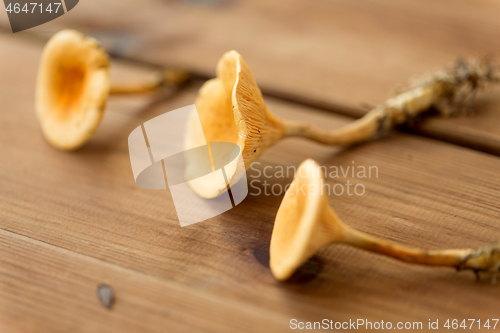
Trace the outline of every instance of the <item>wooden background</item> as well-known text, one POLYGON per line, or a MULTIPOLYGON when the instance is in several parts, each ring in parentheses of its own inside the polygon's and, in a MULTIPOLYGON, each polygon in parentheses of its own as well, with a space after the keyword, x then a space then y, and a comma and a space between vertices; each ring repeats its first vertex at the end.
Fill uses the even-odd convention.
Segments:
MULTIPOLYGON (((498 319, 500 288, 483 279, 477 283, 472 273, 407 265, 344 246, 330 246, 317 253, 317 270, 311 279, 297 283, 277 283, 263 263, 281 196, 249 196, 241 205, 222 215, 185 228, 180 228, 169 192, 139 189, 133 181, 126 140, 131 130, 152 117, 192 103, 203 79, 213 76, 218 58, 227 50, 238 49, 252 69, 271 110, 284 118, 305 120, 325 128, 336 128, 367 112, 363 105, 375 105, 385 100, 397 85, 406 83, 410 77, 445 66, 460 56, 500 54, 500 2, 495 0, 351 1, 234 1, 230 0, 180 1, 84 0, 62 18, 25 32, 12 35, 5 12, 0 11, 0 292, 0 332, 288 332, 290 319, 305 321, 361 319, 398 322, 456 319, 498 319), (70 26, 100 39, 114 57, 112 75, 114 81, 149 78, 157 67, 175 65, 190 69, 199 79, 173 97, 160 93, 146 96, 110 98, 105 117, 93 140, 75 154, 56 151, 43 140, 34 112, 34 81, 44 41, 56 31, 70 26), (98 283, 107 283, 115 289, 116 302, 111 311, 103 307, 95 295, 98 283)), ((474 117, 432 120, 373 142, 347 150, 323 146, 300 139, 283 140, 261 157, 261 166, 298 165, 309 156, 325 166, 378 166, 379 178, 361 179, 341 178, 327 180, 331 183, 360 183, 367 189, 363 196, 332 196, 329 200, 340 217, 350 225, 368 233, 410 245, 429 248, 476 247, 500 239, 500 89, 493 88, 477 97, 474 117)), ((270 180, 283 185, 292 180, 287 178, 270 180)))

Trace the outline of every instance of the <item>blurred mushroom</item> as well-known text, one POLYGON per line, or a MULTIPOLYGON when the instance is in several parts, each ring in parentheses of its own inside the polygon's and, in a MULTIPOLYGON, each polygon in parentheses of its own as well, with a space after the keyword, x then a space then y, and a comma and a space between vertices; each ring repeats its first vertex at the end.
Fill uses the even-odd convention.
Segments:
POLYGON ((186 80, 188 75, 184 72, 179 70, 172 70, 164 72, 158 80, 136 84, 124 84, 110 87, 109 76, 109 56, 96 40, 73 30, 62 30, 54 35, 45 46, 39 68, 36 89, 36 111, 44 136, 51 145, 62 150, 75 150, 84 145, 92 136, 101 120, 109 94, 125 94, 142 93, 152 91, 163 85, 178 86, 186 80))
MULTIPOLYGON (((468 98, 474 95, 475 90, 484 86, 485 82, 491 82, 499 79, 493 77, 492 69, 488 64, 472 59, 467 62, 461 62, 454 68, 437 72, 416 83, 409 88, 368 112, 365 116, 343 127, 329 131, 324 130, 302 122, 282 120, 273 114, 268 108, 248 66, 240 55, 235 50, 224 54, 217 66, 217 77, 206 82, 202 87, 196 100, 196 107, 203 129, 206 142, 215 142, 222 141, 235 143, 239 145, 246 169, 270 146, 285 136, 300 136, 330 145, 347 146, 375 138, 395 126, 412 120, 433 106, 447 114, 469 104, 468 98)), ((189 182, 194 191, 204 198, 214 198, 226 190, 226 183, 220 179, 207 185, 201 181, 189 182)), ((201 145, 205 141, 190 130, 194 125, 188 124, 185 142, 187 149, 201 145)), ((234 165, 226 171, 229 184, 235 183, 244 172, 239 166, 234 165)), ((192 116, 193 124, 197 119, 192 116)))
POLYGON ((309 159, 300 164, 294 179, 284 197, 277 214, 270 244, 270 268, 275 278, 279 280, 287 280, 308 259, 321 248, 327 245, 337 243, 347 244, 365 250, 388 256, 404 262, 424 265, 453 267, 458 270, 469 269, 477 273, 482 272, 492 273, 494 278, 500 269, 500 244, 493 245, 478 249, 430 250, 425 250, 406 247, 401 245, 374 237, 351 228, 344 224, 329 204, 324 189, 324 182, 323 171, 315 161, 309 159))

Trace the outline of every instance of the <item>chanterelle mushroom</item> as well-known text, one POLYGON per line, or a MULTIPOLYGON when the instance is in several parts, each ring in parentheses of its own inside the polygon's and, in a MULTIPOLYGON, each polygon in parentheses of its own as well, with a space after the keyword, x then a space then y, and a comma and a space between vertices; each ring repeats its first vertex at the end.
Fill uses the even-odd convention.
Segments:
POLYGON ((329 204, 324 186, 323 172, 315 161, 308 159, 301 164, 290 187, 284 197, 277 214, 270 244, 270 269, 277 280, 286 280, 309 258, 317 251, 328 244, 341 243, 357 247, 369 251, 381 254, 409 263, 436 266, 447 266, 459 269, 469 269, 475 272, 490 272, 495 278, 500 268, 500 245, 498 244, 478 249, 426 250, 411 248, 377 238, 350 228, 341 221, 329 204))
MULTIPOLYGON (((329 131, 314 127, 306 123, 283 120, 275 116, 268 108, 248 66, 240 55, 235 50, 224 54, 217 66, 217 77, 206 82, 201 89, 196 100, 196 106, 207 142, 225 141, 239 144, 246 169, 269 147, 285 136, 302 136, 325 144, 346 146, 374 138, 394 126, 413 119, 433 106, 447 114, 468 102, 464 97, 473 96, 472 92, 481 87, 487 82, 499 79, 493 77, 493 70, 489 65, 473 59, 467 62, 461 62, 455 68, 439 71, 378 106, 361 118, 343 127, 329 131)), ((214 198, 226 190, 226 184, 222 181, 209 183, 198 181, 189 183, 194 191, 204 198, 214 198)), ((200 138, 190 132, 188 123, 186 138, 186 147, 191 148, 201 144, 200 138)), ((236 182, 245 170, 233 166, 227 176, 230 184, 236 182)))
POLYGON ((187 74, 182 71, 165 71, 158 80, 136 84, 127 84, 110 87, 109 74, 109 57, 96 40, 73 30, 62 30, 54 35, 45 46, 39 68, 36 89, 36 111, 44 136, 51 145, 61 150, 74 150, 80 147, 90 139, 101 120, 109 94, 126 94, 139 93, 151 91, 166 83, 179 84, 187 78, 187 74))
MULTIPOLYGON (((230 142, 235 143, 239 146, 246 168, 271 145, 285 135, 285 128, 282 121, 269 111, 264 101, 260 90, 257 85, 249 68, 240 55, 236 51, 226 52, 219 62, 217 68, 218 77, 208 81, 203 85, 195 102, 198 115, 202 125, 205 138, 197 136, 199 132, 191 130, 189 121, 185 138, 185 148, 187 149, 201 145, 205 142, 230 142)), ((221 178, 207 180, 201 179, 188 182, 196 193, 205 198, 214 198, 226 190, 226 184, 221 178)), ((227 180, 230 185, 236 182, 245 170, 243 166, 237 163, 236 161, 226 168, 227 180)), ((195 167, 196 160, 187 162, 195 167)), ((193 114, 192 121, 197 121, 193 114)))

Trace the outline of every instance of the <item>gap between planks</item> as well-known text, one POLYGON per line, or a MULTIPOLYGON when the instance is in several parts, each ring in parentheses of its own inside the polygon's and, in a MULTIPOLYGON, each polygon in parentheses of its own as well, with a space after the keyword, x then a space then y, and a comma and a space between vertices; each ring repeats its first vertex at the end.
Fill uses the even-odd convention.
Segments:
MULTIPOLYGON (((396 127, 395 130, 406 133, 428 138, 479 151, 497 156, 500 156, 500 138, 475 129, 448 123, 445 118, 435 118, 430 122, 422 121, 412 126, 404 125, 396 127)), ((347 105, 326 100, 317 99, 306 95, 302 95, 285 91, 278 88, 269 87, 265 85, 259 85, 263 95, 274 98, 278 100, 311 108, 320 111, 348 117, 355 119, 359 119, 367 113, 367 109, 360 107, 358 108, 347 105)), ((165 64, 160 64, 130 56, 125 56, 117 54, 110 54, 111 58, 149 70, 161 70, 169 66, 165 64)), ((25 39, 43 44, 47 42, 49 36, 36 32, 30 33, 18 34, 25 39)), ((205 81, 214 77, 211 74, 200 70, 186 69, 195 81, 205 81)), ((8 29, 4 26, 0 26, 0 33, 5 33, 8 29)))

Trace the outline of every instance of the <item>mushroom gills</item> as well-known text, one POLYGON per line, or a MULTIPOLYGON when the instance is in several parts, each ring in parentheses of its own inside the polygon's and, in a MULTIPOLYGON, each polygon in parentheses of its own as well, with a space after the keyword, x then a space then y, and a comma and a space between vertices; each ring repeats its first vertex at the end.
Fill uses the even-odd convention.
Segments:
MULTIPOLYGON (((250 69, 241 56, 235 51, 229 51, 222 56, 217 65, 217 77, 206 82, 200 90, 195 103, 204 134, 206 142, 231 142, 240 145, 245 170, 268 148, 284 137, 291 136, 299 136, 329 145, 348 146, 375 138, 397 125, 412 121, 433 106, 444 114, 449 115, 468 105, 476 90, 484 87, 486 83, 500 81, 492 74, 490 64, 473 59, 466 62, 461 62, 455 67, 439 71, 420 80, 413 84, 406 90, 389 99, 369 112, 363 117, 337 129, 325 130, 306 123, 281 119, 273 114, 267 107, 250 69)), ((222 183, 214 183, 213 188, 209 188, 210 184, 199 182, 191 184, 194 191, 204 198, 213 198, 221 194, 225 187, 222 183)), ((199 138, 189 130, 192 126, 188 124, 186 134, 186 147, 192 147, 199 138)), ((246 171, 235 168, 228 176, 229 184, 235 183, 246 171)))

